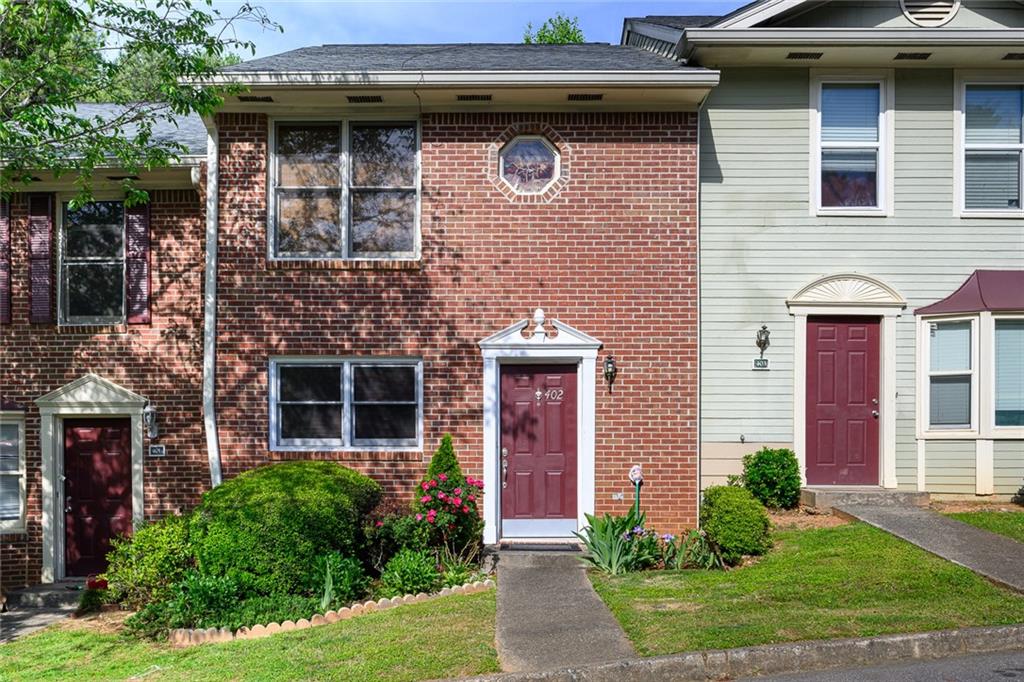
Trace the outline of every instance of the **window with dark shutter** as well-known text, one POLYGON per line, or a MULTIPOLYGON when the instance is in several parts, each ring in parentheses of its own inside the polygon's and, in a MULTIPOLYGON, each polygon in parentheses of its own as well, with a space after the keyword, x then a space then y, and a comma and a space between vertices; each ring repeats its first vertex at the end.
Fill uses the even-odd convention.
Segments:
POLYGON ((10 239, 10 209, 9 202, 0 197, 0 324, 11 324, 11 283, 10 278, 11 262, 10 239))
POLYGON ((127 323, 132 324, 144 324, 150 322, 150 293, 151 289, 150 274, 150 209, 149 204, 135 206, 125 209, 126 233, 125 294, 127 323))
POLYGON ((29 196, 29 266, 30 288, 30 323, 52 323, 52 308, 53 272, 51 247, 53 218, 52 203, 52 196, 48 194, 35 194, 29 196))
POLYGON ((97 201, 73 209, 66 203, 63 208, 61 236, 61 284, 60 297, 61 323, 66 324, 116 324, 125 322, 126 297, 125 292, 126 268, 126 217, 123 203, 119 201, 97 201))

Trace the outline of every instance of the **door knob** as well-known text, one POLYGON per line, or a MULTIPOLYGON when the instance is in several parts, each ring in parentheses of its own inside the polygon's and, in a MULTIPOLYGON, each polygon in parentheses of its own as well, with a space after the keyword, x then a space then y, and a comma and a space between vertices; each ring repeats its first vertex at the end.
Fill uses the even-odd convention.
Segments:
POLYGON ((876 419, 880 418, 879 417, 879 411, 877 410, 873 410, 872 412, 872 416, 876 419))
POLYGON ((508 453, 508 448, 502 448, 501 453, 502 487, 503 489, 507 487, 508 453))

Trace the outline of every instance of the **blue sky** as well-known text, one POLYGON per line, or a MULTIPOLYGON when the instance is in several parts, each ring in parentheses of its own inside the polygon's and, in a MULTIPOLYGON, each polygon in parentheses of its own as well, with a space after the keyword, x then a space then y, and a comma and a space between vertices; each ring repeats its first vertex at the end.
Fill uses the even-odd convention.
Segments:
MULTIPOLYGON (((417 43, 470 42, 520 42, 525 25, 532 21, 535 27, 557 12, 577 17, 588 41, 617 43, 620 38, 623 17, 653 14, 722 14, 745 3, 741 0, 649 1, 642 0, 626 1, 561 0, 556 2, 524 0, 462 0, 441 2, 425 0, 253 0, 253 4, 262 6, 272 19, 284 27, 284 33, 263 32, 252 26, 242 25, 238 28, 239 37, 256 42, 258 56, 265 56, 304 46, 332 43, 417 43)), ((215 5, 223 14, 231 13, 240 3, 236 0, 215 0, 215 5)))

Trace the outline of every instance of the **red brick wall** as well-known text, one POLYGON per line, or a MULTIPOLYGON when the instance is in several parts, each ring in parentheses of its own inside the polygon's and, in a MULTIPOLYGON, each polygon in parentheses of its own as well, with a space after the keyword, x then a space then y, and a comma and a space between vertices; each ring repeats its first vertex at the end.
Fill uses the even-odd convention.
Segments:
POLYGON ((630 464, 642 463, 647 478, 644 505, 655 528, 668 531, 696 524, 696 115, 691 113, 642 114, 426 114, 422 120, 422 262, 383 268, 333 263, 279 264, 266 261, 266 118, 253 113, 219 116, 221 147, 217 408, 224 473, 227 477, 276 458, 333 458, 374 476, 390 490, 408 494, 443 432, 452 432, 466 473, 482 476, 482 363, 477 341, 532 313, 534 307, 603 341, 621 369, 612 394, 597 377, 597 511, 623 510, 632 498, 626 475, 630 464), (268 451, 267 365, 270 355, 412 355, 424 358, 425 453, 276 453, 268 451), (523 130, 548 130, 566 149, 568 182, 548 201, 510 201, 494 183, 493 145, 515 123, 523 130), (626 502, 612 502, 612 492, 626 492, 626 502))
POLYGON ((91 371, 151 400, 158 410, 161 433, 158 442, 167 445, 167 459, 144 459, 145 514, 149 519, 193 506, 209 481, 201 412, 203 219, 200 198, 192 190, 160 190, 151 192, 152 323, 143 325, 57 328, 54 324, 29 324, 27 203, 24 194, 12 197, 12 324, 0 326, 0 398, 26 406, 27 533, 0 535, 0 587, 5 588, 38 582, 42 565, 40 419, 33 400, 91 371))

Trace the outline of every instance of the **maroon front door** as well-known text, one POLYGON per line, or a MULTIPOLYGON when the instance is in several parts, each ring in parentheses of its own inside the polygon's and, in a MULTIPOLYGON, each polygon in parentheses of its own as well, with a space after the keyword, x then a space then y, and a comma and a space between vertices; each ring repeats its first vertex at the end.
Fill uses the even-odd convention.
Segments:
POLYGON ((504 537, 569 536, 576 528, 577 507, 576 490, 577 467, 577 371, 574 365, 512 366, 503 366, 501 373, 501 459, 499 463, 501 480, 502 533, 504 537))
POLYGON ((880 323, 877 318, 845 317, 808 317, 807 328, 806 455, 807 483, 812 485, 879 485, 879 373, 880 323))
POLYGON ((132 533, 131 420, 127 419, 76 418, 64 420, 65 575, 70 576, 84 576, 105 570, 107 566, 106 555, 110 548, 110 540, 119 535, 132 533))

